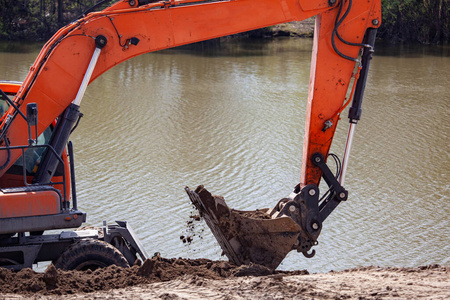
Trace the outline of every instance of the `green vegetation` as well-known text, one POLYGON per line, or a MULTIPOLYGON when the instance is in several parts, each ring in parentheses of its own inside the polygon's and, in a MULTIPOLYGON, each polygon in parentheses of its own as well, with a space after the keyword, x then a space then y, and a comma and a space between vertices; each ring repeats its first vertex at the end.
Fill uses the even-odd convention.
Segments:
POLYGON ((382 12, 383 22, 379 32, 379 36, 384 39, 393 43, 404 42, 430 44, 434 44, 448 42, 450 41, 450 4, 448 0, 382 0, 382 12))
MULTIPOLYGON (((450 0, 382 0, 383 12, 383 22, 378 36, 392 43, 398 43, 402 42, 432 44, 450 42, 450 0)), ((84 11, 99 2, 112 2, 114 1, 74 0, 0 0, 0 39, 13 40, 46 40, 62 26, 76 19, 84 11)))
POLYGON ((19 40, 42 41, 46 40, 50 37, 61 27, 77 18, 84 11, 99 1, 89 0, 20 0, 0 0, 0 7, 2 8, 0 12, 0 39, 15 40, 19 40))

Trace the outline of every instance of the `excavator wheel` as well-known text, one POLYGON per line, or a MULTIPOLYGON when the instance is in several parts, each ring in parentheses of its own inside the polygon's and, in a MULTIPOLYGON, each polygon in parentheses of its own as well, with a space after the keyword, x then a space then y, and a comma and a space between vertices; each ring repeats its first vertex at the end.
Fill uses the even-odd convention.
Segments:
POLYGON ((120 267, 130 267, 127 261, 120 251, 111 245, 103 241, 87 239, 76 243, 68 248, 54 263, 55 267, 64 270, 94 270, 112 265, 116 265, 120 267))

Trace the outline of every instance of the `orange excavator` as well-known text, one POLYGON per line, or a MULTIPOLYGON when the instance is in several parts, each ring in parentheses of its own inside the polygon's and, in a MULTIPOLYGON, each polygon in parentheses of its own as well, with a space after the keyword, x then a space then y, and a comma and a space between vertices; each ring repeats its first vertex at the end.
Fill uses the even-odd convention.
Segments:
POLYGON ((254 211, 238 211, 229 208, 222 197, 212 195, 201 185, 196 190, 185 189, 191 200, 199 210, 228 258, 236 264, 256 263, 275 269, 290 251, 296 250, 311 258, 324 221, 339 203, 347 199, 348 193, 343 186, 355 127, 361 115, 361 107, 370 61, 373 53, 376 31, 381 22, 381 0, 354 1, 345 0, 120 0, 103 9, 94 7, 73 22, 62 28, 45 44, 23 82, 1 81, 0 158, 0 266, 18 270, 42 261, 53 261, 56 267, 67 269, 89 269, 114 264, 125 266, 132 264, 138 256, 143 259, 148 257, 130 226, 123 221, 113 225, 103 224, 103 231, 86 229, 47 234, 49 230, 77 228, 85 222, 86 214, 78 210, 75 184, 74 157, 69 137, 81 119, 80 104, 88 84, 112 67, 137 55, 288 22, 302 20, 315 16, 315 27, 300 183, 289 196, 280 200, 274 208, 254 211), (344 108, 350 103, 349 116, 350 124, 346 147, 338 171, 334 174, 326 164, 335 130, 344 108), (318 187, 322 177, 330 188, 320 197, 318 187))

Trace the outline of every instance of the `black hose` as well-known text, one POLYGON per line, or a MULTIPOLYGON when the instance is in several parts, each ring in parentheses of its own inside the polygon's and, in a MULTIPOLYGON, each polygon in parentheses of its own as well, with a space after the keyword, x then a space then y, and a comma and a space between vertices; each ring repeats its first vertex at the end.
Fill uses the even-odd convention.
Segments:
POLYGON ((340 36, 338 32, 338 28, 342 23, 348 15, 351 9, 352 5, 352 0, 349 0, 348 8, 345 12, 341 18, 340 16, 342 11, 343 5, 343 1, 341 1, 338 13, 336 17, 335 24, 335 26, 332 33, 331 41, 333 49, 334 49, 337 54, 345 59, 350 60, 355 62, 359 62, 360 61, 356 58, 351 57, 342 53, 337 47, 335 41, 335 37, 338 37, 339 40, 344 43, 351 46, 356 46, 363 47, 372 48, 372 46, 368 44, 359 43, 355 43, 347 41, 340 36))
POLYGON ((11 159, 11 151, 9 147, 9 142, 6 136, 4 138, 6 150, 7 150, 7 155, 8 153, 6 161, 3 165, 0 166, 0 170, 3 170, 9 163, 11 159))

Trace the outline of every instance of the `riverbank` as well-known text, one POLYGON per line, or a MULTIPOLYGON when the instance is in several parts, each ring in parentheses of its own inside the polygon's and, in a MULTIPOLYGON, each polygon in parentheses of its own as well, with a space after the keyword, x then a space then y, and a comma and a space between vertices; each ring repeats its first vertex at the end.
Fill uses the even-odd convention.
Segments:
POLYGON ((298 37, 304 37, 313 38, 315 19, 314 17, 303 21, 296 21, 288 23, 283 24, 279 24, 268 28, 268 30, 272 32, 273 37, 283 36, 298 37))
POLYGON ((19 299, 32 297, 36 299, 56 299, 64 295, 65 299, 203 299, 375 299, 387 299, 391 298, 408 299, 422 298, 431 299, 450 299, 450 267, 434 265, 412 268, 390 267, 386 268, 372 267, 364 267, 338 272, 331 272, 324 274, 310 274, 306 271, 277 271, 273 272, 262 266, 255 265, 238 267, 224 261, 155 258, 147 261, 143 264, 124 269, 114 266, 99 270, 82 272, 56 270, 51 264, 44 273, 37 273, 27 268, 17 273, 4 269, 0 269, 0 299, 19 299))
POLYGON ((247 38, 267 38, 288 37, 311 38, 313 37, 314 31, 315 18, 314 17, 301 21, 296 21, 288 23, 280 24, 251 31, 238 34, 230 36, 224 37, 225 39, 230 38, 240 37, 247 38))

